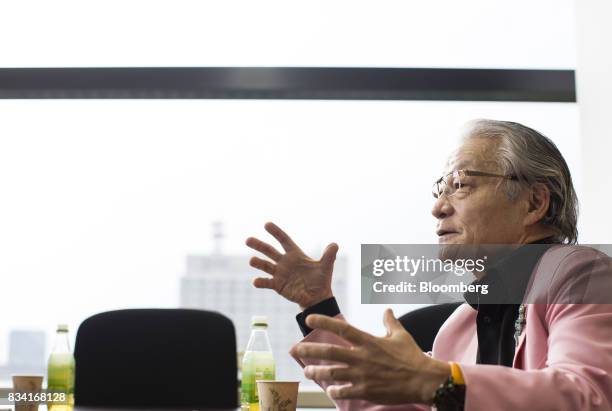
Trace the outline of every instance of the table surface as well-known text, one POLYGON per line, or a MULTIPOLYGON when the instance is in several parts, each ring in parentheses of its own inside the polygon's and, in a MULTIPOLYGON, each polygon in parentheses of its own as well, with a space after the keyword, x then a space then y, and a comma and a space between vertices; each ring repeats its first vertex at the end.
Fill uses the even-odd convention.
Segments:
MULTIPOLYGON (((240 407, 236 408, 228 408, 216 409, 208 408, 204 409, 184 408, 164 408, 138 407, 126 408, 104 407, 74 407, 74 411, 146 411, 217 411, 240 411, 240 407)), ((302 408, 298 407, 297 411, 328 411, 332 408, 302 408)), ((8 405, 0 405, 0 411, 9 410, 13 411, 15 407, 8 405)), ((42 405, 37 409, 40 411, 47 411, 47 405, 42 405)))
MULTIPOLYGON (((200 411, 199 409, 187 408, 152 408, 148 407, 144 408, 118 408, 96 407, 84 407, 76 406, 73 411, 146 411, 200 411)), ((331 408, 297 408, 297 411, 329 411, 331 408)), ((201 409, 201 411, 239 411, 241 408, 232 408, 230 409, 201 409)), ((0 406, 0 411, 5 410, 14 410, 14 406, 0 406)), ((46 406, 42 405, 39 407, 39 411, 45 411, 47 410, 46 406)))
MULTIPOLYGON (((153 409, 149 407, 145 408, 116 408, 94 407, 78 407, 78 406, 74 408, 74 411, 142 411, 146 410, 157 411, 199 411, 199 409, 187 408, 157 408, 153 409)), ((297 411, 327 411, 332 410, 329 408, 299 408, 298 406, 297 411)), ((203 409, 200 411, 238 411, 241 409, 239 408, 233 408, 229 409, 203 409)))

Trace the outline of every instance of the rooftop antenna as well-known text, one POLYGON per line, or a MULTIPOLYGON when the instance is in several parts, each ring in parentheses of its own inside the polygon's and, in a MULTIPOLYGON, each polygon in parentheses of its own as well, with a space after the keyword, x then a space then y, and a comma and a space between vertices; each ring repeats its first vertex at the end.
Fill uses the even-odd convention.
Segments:
POLYGON ((215 221, 212 223, 213 233, 214 251, 214 255, 221 255, 222 249, 222 241, 224 237, 223 228, 223 223, 220 221, 215 221))

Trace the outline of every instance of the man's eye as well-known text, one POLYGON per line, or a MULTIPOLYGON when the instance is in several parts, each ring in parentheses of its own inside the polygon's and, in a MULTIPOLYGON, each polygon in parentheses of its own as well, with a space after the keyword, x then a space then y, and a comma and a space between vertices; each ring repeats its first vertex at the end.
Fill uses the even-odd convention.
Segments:
POLYGON ((470 191, 470 186, 464 183, 460 183, 460 184, 455 185, 455 191, 461 192, 465 192, 466 193, 470 191))

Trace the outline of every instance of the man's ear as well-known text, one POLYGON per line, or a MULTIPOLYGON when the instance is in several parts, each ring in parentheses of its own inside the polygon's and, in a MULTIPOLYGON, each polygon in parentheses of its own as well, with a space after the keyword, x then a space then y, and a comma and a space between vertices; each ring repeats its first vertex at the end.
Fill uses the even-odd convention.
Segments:
POLYGON ((528 209, 527 214, 525 217, 525 225, 529 226, 538 223, 545 217, 550 205, 550 191, 546 185, 542 183, 536 183, 530 187, 528 194, 528 209))

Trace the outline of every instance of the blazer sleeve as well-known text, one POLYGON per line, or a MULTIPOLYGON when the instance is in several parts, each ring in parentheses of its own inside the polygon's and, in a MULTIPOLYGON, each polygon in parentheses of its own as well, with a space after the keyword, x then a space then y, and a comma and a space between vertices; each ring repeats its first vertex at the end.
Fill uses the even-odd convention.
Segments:
MULTIPOLYGON (((359 410, 368 411, 429 411, 431 407, 421 404, 383 405, 376 404, 362 400, 335 400, 334 402, 338 410, 345 411, 355 411, 359 410)), ((300 342, 311 342, 326 343, 344 346, 350 346, 350 343, 334 334, 323 330, 313 330, 300 342)), ((332 364, 332 362, 321 360, 313 360, 300 358, 295 351, 295 345, 291 348, 290 353, 295 360, 303 367, 307 365, 317 365, 332 364)), ((315 380, 315 382, 325 390, 330 384, 315 380)), ((344 317, 340 314, 334 317, 344 320, 344 317)))
POLYGON ((576 410, 595 411, 612 410, 612 304, 608 304, 612 298, 612 260, 601 253, 583 249, 575 252, 555 264, 554 278, 545 296, 546 304, 531 305, 527 308, 539 314, 532 319, 541 321, 548 333, 547 346, 547 358, 541 369, 531 370, 522 370, 499 366, 461 364, 467 388, 465 411, 505 410, 550 410, 567 411, 576 410), (572 294, 584 297, 592 291, 591 297, 582 304, 569 304, 572 294), (608 301, 600 298, 604 294, 608 295, 608 301))

